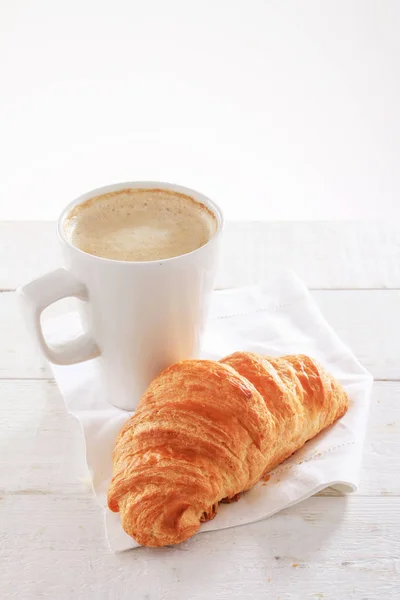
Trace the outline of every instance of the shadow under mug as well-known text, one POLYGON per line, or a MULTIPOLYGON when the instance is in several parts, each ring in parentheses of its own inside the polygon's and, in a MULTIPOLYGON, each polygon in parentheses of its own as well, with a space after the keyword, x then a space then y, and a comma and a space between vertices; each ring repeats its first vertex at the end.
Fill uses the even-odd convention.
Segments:
POLYGON ((164 368, 180 360, 198 357, 200 343, 216 273, 223 222, 222 212, 216 204, 196 191, 169 183, 151 182, 125 182, 96 189, 78 198, 67 206, 58 220, 58 235, 62 248, 65 266, 30 282, 19 289, 28 323, 44 355, 50 362, 60 365, 68 365, 96 358, 100 361, 102 382, 109 402, 122 409, 133 410, 150 383, 164 368), (164 189, 188 195, 211 210, 217 221, 217 230, 206 244, 189 253, 162 260, 141 262, 111 260, 86 253, 70 243, 64 235, 64 222, 73 207, 93 197, 126 188, 143 189, 164 189), (43 334, 40 316, 45 308, 65 297, 79 298, 82 331, 80 335, 56 348, 48 344, 43 334))

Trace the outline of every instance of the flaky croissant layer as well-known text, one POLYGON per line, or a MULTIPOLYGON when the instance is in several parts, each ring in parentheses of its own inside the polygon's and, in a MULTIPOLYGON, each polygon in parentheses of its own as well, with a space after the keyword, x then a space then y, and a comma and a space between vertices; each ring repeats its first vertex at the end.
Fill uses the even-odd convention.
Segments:
POLYGON ((157 547, 182 542, 197 533, 201 522, 212 519, 216 514, 219 501, 232 499, 238 494, 249 489, 272 469, 346 412, 349 400, 341 385, 314 360, 304 355, 271 358, 245 352, 237 352, 219 361, 195 360, 183 361, 168 368, 155 379, 141 399, 136 412, 123 427, 117 439, 113 455, 113 475, 108 494, 109 509, 120 513, 124 530, 142 545, 157 547))

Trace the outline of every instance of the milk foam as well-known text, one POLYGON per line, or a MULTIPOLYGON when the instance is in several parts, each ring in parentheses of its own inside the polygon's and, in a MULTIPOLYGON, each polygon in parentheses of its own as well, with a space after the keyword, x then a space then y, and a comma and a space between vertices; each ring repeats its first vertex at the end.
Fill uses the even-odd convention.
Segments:
POLYGON ((206 244, 217 230, 217 220, 208 208, 187 195, 162 189, 125 189, 108 193, 88 200, 72 209, 65 221, 64 230, 66 237, 73 245, 90 254, 110 259, 128 261, 151 261, 169 258, 188 253, 206 244))

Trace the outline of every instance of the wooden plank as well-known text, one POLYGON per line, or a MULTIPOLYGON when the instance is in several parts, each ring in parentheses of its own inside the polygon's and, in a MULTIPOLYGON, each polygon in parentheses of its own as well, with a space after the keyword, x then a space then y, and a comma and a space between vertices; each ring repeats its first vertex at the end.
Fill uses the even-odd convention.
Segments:
POLYGON ((4 380, 0 382, 0 394, 2 409, 0 413, 0 494, 14 492, 30 495, 41 495, 63 493, 74 494, 87 491, 87 482, 88 473, 85 458, 85 447, 79 424, 73 416, 68 414, 60 393, 54 381, 4 380))
POLYGON ((55 222, 22 222, 0 222, 0 289, 13 290, 20 285, 46 272, 62 265, 62 259, 61 252, 57 237, 55 222))
POLYGON ((2 590, 10 590, 10 595, 2 598, 86 598, 93 599, 124 598, 175 600, 203 600, 214 598, 218 600, 289 599, 313 598, 327 600, 350 598, 374 600, 379 598, 396 599, 399 591, 400 519, 400 498, 312 498, 259 523, 221 531, 201 534, 178 547, 154 550, 141 548, 115 556, 108 549, 104 534, 101 510, 89 496, 36 496, 16 495, 3 497, 0 503, 1 518, 2 560, 8 567, 0 570, 0 585, 2 590))
POLYGON ((310 289, 329 289, 396 288, 400 287, 400 228, 398 223, 356 222, 281 222, 229 223, 226 228, 222 266, 217 284, 224 288, 235 287, 267 280, 272 270, 283 267, 292 268, 304 281, 310 289))
MULTIPOLYGON (((0 382, 0 394, 2 409, 0 413, 0 494, 47 495, 71 495, 91 493, 88 481, 83 440, 80 427, 75 418, 68 414, 54 381, 4 380, 0 382)), ((363 496, 400 495, 400 480, 398 476, 398 459, 400 455, 400 382, 380 382, 375 384, 365 446, 360 488, 357 493, 363 496)), ((332 495, 329 490, 320 493, 324 495, 332 495)))
POLYGON ((366 291, 316 291, 312 294, 326 319, 345 343, 350 347, 359 360, 371 373, 375 379, 400 379, 400 346, 398 342, 400 335, 400 321, 399 317, 400 303, 400 292, 393 290, 382 290, 366 291))
MULTIPOLYGON (((227 222, 224 237, 222 262, 216 287, 235 287, 269 279, 271 271, 280 266, 287 266, 294 269, 311 289, 400 288, 400 225, 394 219, 392 223, 356 222, 227 222)), ((0 289, 14 289, 19 285, 62 264, 54 222, 0 222, 0 289)))
POLYGON ((16 293, 0 293, 0 378, 45 378, 51 376, 50 371, 45 365, 38 348, 29 334, 25 322, 22 317, 19 299, 16 293))
MULTIPOLYGON (((400 479, 396 477, 399 482, 394 482, 394 474, 399 472, 400 442, 400 382, 374 382, 371 406, 364 448, 363 458, 359 489, 357 495, 382 495, 386 496, 395 495, 400 496, 400 479)), ((324 495, 329 495, 329 491, 325 491, 324 495)))
MULTIPOLYGON (((326 291, 312 291, 312 293, 328 321, 361 361, 377 379, 400 379, 400 346, 398 342, 400 331, 398 316, 400 308, 400 291, 394 290, 326 291)), ((48 369, 44 366, 39 352, 33 344, 22 320, 16 293, 1 293, 0 298, 0 334, 2 341, 0 348, 0 378, 45 378, 50 376, 48 369)))

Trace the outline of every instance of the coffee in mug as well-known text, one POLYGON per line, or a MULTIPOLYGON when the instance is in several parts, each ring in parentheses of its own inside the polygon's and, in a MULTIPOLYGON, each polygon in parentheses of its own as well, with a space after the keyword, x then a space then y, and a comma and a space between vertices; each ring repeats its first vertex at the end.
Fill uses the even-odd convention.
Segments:
POLYGON ((137 189, 127 188, 100 195, 74 207, 66 219, 64 225, 65 235, 69 242, 83 251, 96 256, 114 260, 127 261, 150 261, 167 259, 191 252, 206 244, 216 232, 218 224, 216 217, 208 207, 186 194, 164 189, 137 189))

